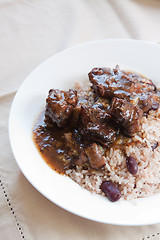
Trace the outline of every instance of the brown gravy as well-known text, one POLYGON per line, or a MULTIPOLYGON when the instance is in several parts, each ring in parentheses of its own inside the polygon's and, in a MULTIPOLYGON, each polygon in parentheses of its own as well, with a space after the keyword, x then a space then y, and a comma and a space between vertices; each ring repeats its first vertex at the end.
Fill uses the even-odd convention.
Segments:
POLYGON ((33 129, 33 140, 38 150, 46 163, 54 170, 61 174, 65 174, 64 173, 67 168, 68 170, 69 164, 71 160, 67 154, 68 150, 68 149, 62 136, 67 130, 65 129, 59 128, 55 126, 51 128, 47 125, 44 121, 45 116, 43 111, 43 113, 41 113, 35 124, 34 128, 33 129))
MULTIPOLYGON (((65 139, 62 136, 70 130, 67 128, 58 128, 56 125, 51 127, 47 125, 44 121, 45 117, 44 110, 40 115, 35 124, 33 130, 33 140, 39 152, 46 163, 54 170, 60 174, 64 174, 66 170, 70 168, 70 164, 72 160, 72 157, 68 155, 69 149, 66 145, 65 139)), ((131 139, 122 135, 118 135, 114 143, 112 143, 110 147, 119 148, 124 148, 125 145, 129 143, 131 139)))
POLYGON ((144 79, 140 76, 130 73, 125 73, 120 71, 119 68, 114 69, 115 73, 113 75, 112 70, 105 69, 93 69, 89 74, 90 79, 92 86, 89 93, 84 94, 82 93, 77 95, 76 90, 65 91, 50 89, 45 110, 41 113, 34 126, 33 131, 33 140, 38 150, 45 161, 50 167, 59 173, 64 174, 66 170, 78 166, 80 161, 82 167, 92 170, 96 170, 103 169, 103 156, 100 155, 107 154, 109 147, 119 148, 123 149, 126 145, 130 144, 131 139, 133 135, 138 129, 138 125, 143 114, 146 115, 150 109, 155 110, 159 107, 159 93, 151 80, 144 79), (101 165, 100 167, 95 166, 95 160, 99 158, 101 165), (131 91, 127 84, 131 85, 135 92, 131 91), (101 154, 101 149, 99 149, 99 143, 103 149, 103 153, 101 154), (90 151, 89 148, 93 149, 93 155, 90 151), (71 134, 72 138, 68 138, 71 134), (87 162, 89 158, 91 162, 87 162))
MULTIPOLYGON (((50 131, 50 130, 46 125, 44 122, 44 112, 43 115, 39 118, 34 127, 33 132, 33 139, 37 148, 45 161, 50 167, 58 172, 63 172, 64 167, 61 161, 58 161, 58 154, 55 148, 55 146, 57 145, 57 141, 60 139, 60 135, 57 131, 58 134, 56 134, 56 130, 54 135, 53 136, 53 131, 50 131)), ((61 152, 59 149, 59 153, 61 152)))

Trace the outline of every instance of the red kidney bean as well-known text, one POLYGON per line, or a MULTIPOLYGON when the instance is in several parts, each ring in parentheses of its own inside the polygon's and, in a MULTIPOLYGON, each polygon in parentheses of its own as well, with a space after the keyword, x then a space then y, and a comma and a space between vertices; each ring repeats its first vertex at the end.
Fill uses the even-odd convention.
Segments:
POLYGON ((152 110, 157 110, 159 107, 159 103, 154 101, 153 100, 152 106, 152 110))
POLYGON ((154 146, 151 146, 152 150, 153 152, 156 147, 157 149, 158 143, 158 142, 156 142, 152 145, 154 146))
POLYGON ((134 158, 130 156, 126 158, 126 165, 129 172, 133 175, 135 175, 138 171, 138 165, 135 158, 134 158))
POLYGON ((121 194, 119 188, 118 190, 117 184, 116 186, 113 182, 109 181, 103 181, 100 187, 101 189, 105 194, 109 200, 113 202, 117 201, 121 198, 121 194))

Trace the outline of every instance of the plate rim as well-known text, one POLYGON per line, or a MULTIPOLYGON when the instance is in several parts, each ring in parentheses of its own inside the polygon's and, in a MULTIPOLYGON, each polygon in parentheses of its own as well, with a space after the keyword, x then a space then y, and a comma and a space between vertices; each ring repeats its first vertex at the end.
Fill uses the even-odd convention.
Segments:
POLYGON ((36 70, 41 68, 42 65, 47 64, 48 61, 50 61, 50 59, 55 58, 59 55, 71 50, 91 44, 94 44, 102 42, 137 42, 143 44, 155 45, 160 47, 158 43, 141 40, 129 39, 121 39, 123 38, 118 39, 114 39, 110 38, 112 39, 105 39, 93 41, 89 41, 84 43, 78 44, 58 52, 52 56, 51 56, 41 63, 34 69, 31 72, 24 80, 20 86, 16 94, 15 95, 11 105, 9 116, 8 126, 9 130, 9 138, 12 151, 13 154, 16 162, 17 162, 19 168, 25 177, 31 184, 37 190, 44 196, 48 199, 53 203, 65 210, 79 216, 84 218, 90 220, 102 223, 108 224, 112 224, 122 226, 138 226, 155 224, 160 223, 160 220, 158 223, 157 221, 150 223, 143 223, 136 225, 138 224, 128 223, 126 224, 122 222, 123 223, 117 222, 119 223, 112 221, 114 222, 109 221, 109 222, 97 220, 89 217, 87 217, 83 214, 76 213, 70 209, 68 207, 68 209, 62 205, 54 201, 44 194, 45 193, 40 190, 42 189, 37 188, 37 186, 29 179, 28 178, 17 160, 15 151, 13 147, 13 140, 11 134, 11 120, 13 107, 16 101, 19 91, 19 90, 23 88, 23 84, 28 81, 28 80, 36 70))

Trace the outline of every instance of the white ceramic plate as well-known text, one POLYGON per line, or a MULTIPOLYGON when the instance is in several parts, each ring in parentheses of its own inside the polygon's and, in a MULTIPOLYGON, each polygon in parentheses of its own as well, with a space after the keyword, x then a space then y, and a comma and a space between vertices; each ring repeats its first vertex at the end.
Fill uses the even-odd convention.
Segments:
POLYGON ((54 171, 43 161, 32 140, 32 128, 36 118, 45 103, 49 88, 54 88, 67 89, 73 86, 73 82, 88 78, 87 75, 92 68, 98 66, 105 66, 118 64, 131 70, 135 70, 147 76, 157 83, 160 78, 160 46, 155 44, 142 41, 130 40, 102 40, 88 43, 70 48, 57 54, 46 61, 36 68, 22 84, 14 99, 11 109, 9 121, 9 132, 12 149, 16 160, 23 173, 33 186, 46 197, 59 206, 77 215, 96 221, 106 223, 122 225, 138 225, 160 223, 160 194, 156 194, 151 197, 136 200, 136 206, 127 201, 121 201, 113 203, 109 202, 107 198, 97 195, 93 195, 88 191, 83 189, 77 184, 69 178, 58 174, 54 171))

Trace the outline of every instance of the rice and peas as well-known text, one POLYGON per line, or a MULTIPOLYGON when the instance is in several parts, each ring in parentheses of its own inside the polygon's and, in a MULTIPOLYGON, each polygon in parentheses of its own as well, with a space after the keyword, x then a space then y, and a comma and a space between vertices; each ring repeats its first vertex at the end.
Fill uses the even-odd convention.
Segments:
MULTIPOLYGON (((105 190, 103 190, 103 183, 111 183, 111 189, 113 183, 115 188, 114 191, 118 188, 118 197, 114 199, 109 199, 114 201, 118 200, 120 197, 127 200, 144 197, 148 196, 160 191, 160 117, 159 98, 155 84, 154 96, 157 102, 153 101, 155 105, 146 110, 143 115, 138 120, 136 128, 136 131, 132 131, 133 127, 132 125, 127 137, 123 136, 117 140, 116 144, 110 144, 106 147, 102 142, 96 139, 96 146, 103 157, 104 165, 98 169, 84 166, 83 164, 74 164, 74 166, 70 167, 65 170, 65 174, 67 175, 76 182, 83 187, 94 193, 98 194, 107 195, 105 190), (128 171, 126 159, 132 158, 136 163, 136 172, 128 171)), ((91 92, 90 86, 87 90, 82 89, 85 87, 80 84, 76 84, 75 88, 79 98, 79 105, 83 106, 83 102, 87 103, 94 104, 95 100, 95 96, 93 96, 93 92, 98 91, 103 94, 104 90, 103 88, 97 89, 97 85, 91 92)), ((145 84, 151 84, 148 79, 142 78, 141 81, 145 84)), ((56 123, 55 116, 53 117, 50 113, 46 115, 56 123)), ((133 82, 137 75, 131 76, 133 82)), ((100 101, 100 98, 98 104, 104 100, 104 95, 100 101)), ((100 72, 98 72, 97 76, 105 74, 100 72)), ((152 100, 152 96, 149 95, 150 101, 152 100)), ((115 70, 115 75, 119 70, 115 70)), ((125 133, 128 129, 124 129, 125 133)), ((143 106, 141 106, 141 107, 143 111, 143 106)), ((86 133, 86 130, 82 133, 86 133)))

